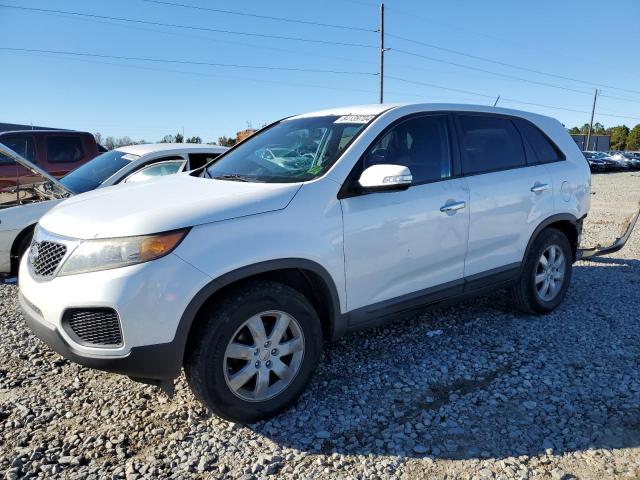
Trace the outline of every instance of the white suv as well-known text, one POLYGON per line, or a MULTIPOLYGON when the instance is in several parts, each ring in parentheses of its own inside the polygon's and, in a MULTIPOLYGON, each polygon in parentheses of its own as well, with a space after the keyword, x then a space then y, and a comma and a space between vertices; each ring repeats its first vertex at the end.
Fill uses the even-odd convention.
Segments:
POLYGON ((537 314, 552 311, 565 298, 584 220, 590 204, 590 171, 582 153, 560 123, 544 116, 506 109, 470 105, 426 104, 397 106, 383 105, 341 108, 297 116, 274 123, 227 152, 206 168, 147 183, 98 190, 66 200, 40 219, 29 254, 22 259, 20 274, 21 306, 32 331, 59 353, 81 364, 118 373, 170 390, 183 367, 194 394, 216 414, 235 421, 250 422, 276 414, 300 396, 318 363, 323 341, 381 322, 412 309, 509 286, 518 308, 537 314))

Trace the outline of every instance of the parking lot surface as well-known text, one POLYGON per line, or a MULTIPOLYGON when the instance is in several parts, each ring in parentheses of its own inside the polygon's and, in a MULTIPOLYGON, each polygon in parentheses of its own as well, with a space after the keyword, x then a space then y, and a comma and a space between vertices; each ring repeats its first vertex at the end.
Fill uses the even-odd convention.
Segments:
MULTIPOLYGON (((538 318, 513 311, 505 292, 413 316, 378 329, 361 332, 327 346, 316 376, 296 407, 269 421, 245 427, 210 416, 192 396, 181 377, 173 400, 153 388, 134 383, 126 378, 82 368, 51 352, 27 330, 17 307, 17 286, 0 285, 0 471, 7 479, 25 476, 79 478, 130 477, 277 478, 636 478, 640 477, 640 226, 623 250, 604 258, 576 263, 567 299, 553 314, 538 318)), ((584 245, 612 242, 640 199, 640 172, 594 175, 591 213, 585 228, 584 245)))

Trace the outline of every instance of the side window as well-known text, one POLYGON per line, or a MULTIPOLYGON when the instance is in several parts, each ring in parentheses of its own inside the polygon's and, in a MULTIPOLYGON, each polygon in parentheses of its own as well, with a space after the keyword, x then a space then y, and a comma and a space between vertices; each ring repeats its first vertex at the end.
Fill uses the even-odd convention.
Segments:
POLYGON ((375 164, 393 164, 407 166, 411 171, 414 184, 439 180, 451 176, 451 156, 447 115, 429 115, 409 119, 393 127, 378 141, 370 147, 364 158, 363 170, 375 164))
POLYGON ((81 138, 72 136, 50 136, 46 138, 47 160, 52 163, 72 163, 77 162, 82 159, 84 155, 84 151, 81 138))
POLYGON ((173 161, 167 161, 155 164, 145 167, 129 176, 125 181, 125 183, 133 183, 146 181, 157 177, 174 174, 179 172, 184 164, 184 160, 177 160, 173 161))
POLYGON ((566 159, 565 157, 559 149, 549 140, 545 134, 541 132, 539 128, 527 121, 523 120, 517 120, 517 125, 524 137, 526 141, 533 151, 535 157, 535 161, 542 163, 548 163, 566 159))
MULTIPOLYGON (((35 151, 33 137, 17 136, 19 137, 4 137, 0 138, 0 142, 10 149, 35 164, 35 151)), ((0 153, 0 164, 14 164, 14 161, 10 158, 0 153)))
POLYGON ((201 167, 220 156, 220 153, 191 153, 187 156, 189 156, 189 165, 190 171, 201 167))
POLYGON ((487 115, 458 115, 461 134, 461 146, 462 168, 463 174, 473 174, 517 167, 526 166, 526 161, 522 138, 511 120, 503 117, 487 115))

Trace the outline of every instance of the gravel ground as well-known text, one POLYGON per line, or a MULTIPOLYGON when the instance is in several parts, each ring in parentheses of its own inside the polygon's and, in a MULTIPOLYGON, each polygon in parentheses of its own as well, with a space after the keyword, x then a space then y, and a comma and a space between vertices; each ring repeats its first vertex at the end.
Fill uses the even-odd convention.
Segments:
MULTIPOLYGON (((328 346, 315 378, 297 406, 274 419, 251 426, 232 424, 207 414, 180 379, 173 401, 153 388, 131 382, 126 378, 81 368, 52 353, 26 329, 17 308, 16 286, 0 285, 0 470, 8 479, 24 476, 76 478, 120 477, 283 478, 640 478, 640 318, 640 227, 623 250, 609 257, 575 264, 573 281, 566 302, 550 316, 532 317, 515 313, 503 293, 426 313, 378 329, 360 333, 328 346)), ((583 244, 612 241, 640 198, 640 172, 594 176, 593 206, 583 244)))

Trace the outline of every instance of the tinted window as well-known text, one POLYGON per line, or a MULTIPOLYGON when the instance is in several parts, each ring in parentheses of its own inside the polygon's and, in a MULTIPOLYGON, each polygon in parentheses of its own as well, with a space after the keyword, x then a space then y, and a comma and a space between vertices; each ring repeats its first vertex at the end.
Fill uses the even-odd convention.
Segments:
POLYGON ((521 120, 518 120, 517 124, 525 139, 532 149, 535 156, 535 160, 542 163, 547 163, 565 159, 564 156, 537 127, 529 122, 521 120))
POLYGON ((411 170, 414 184, 438 180, 451 176, 451 159, 447 116, 425 116, 409 119, 395 126, 370 148, 365 156, 363 169, 376 164, 394 164, 406 166, 411 170))
POLYGON ((118 150, 113 150, 96 157, 90 161, 82 165, 63 177, 60 181, 66 188, 76 193, 82 193, 96 188, 107 179, 138 157, 118 150))
POLYGON ((71 163, 76 162, 82 159, 84 155, 82 141, 80 137, 64 136, 55 136, 46 138, 47 158, 50 163, 71 163))
MULTIPOLYGON (((16 137, 0 137, 0 142, 10 149, 35 164, 35 152, 33 138, 29 136, 29 137, 18 136, 16 137)), ((8 157, 0 153, 0 164, 14 164, 14 161, 8 157)))
POLYGON ((205 165, 216 158, 221 154, 218 153, 189 153, 189 164, 191 165, 188 167, 192 170, 199 168, 205 165))
POLYGON ((503 117, 478 115, 459 115, 459 122, 461 133, 461 152, 463 173, 470 174, 517 167, 527 165, 521 137, 511 120, 503 117))
POLYGON ((172 161, 164 162, 144 168, 133 174, 124 181, 128 183, 133 182, 142 182, 157 177, 174 174, 180 171, 180 170, 185 161, 172 161))

